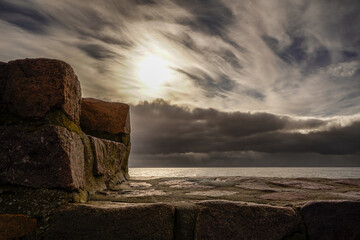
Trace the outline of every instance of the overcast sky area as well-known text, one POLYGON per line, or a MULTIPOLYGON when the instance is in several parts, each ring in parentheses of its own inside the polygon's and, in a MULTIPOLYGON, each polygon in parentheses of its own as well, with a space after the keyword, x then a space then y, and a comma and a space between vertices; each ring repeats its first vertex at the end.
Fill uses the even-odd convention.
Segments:
POLYGON ((14 59, 44 57, 64 60, 73 67, 81 83, 83 96, 131 104, 132 144, 130 167, 269 166, 360 166, 360 2, 356 0, 349 1, 265 0, 95 0, 60 1, 50 0, 0 0, 0 61, 7 62, 14 59))

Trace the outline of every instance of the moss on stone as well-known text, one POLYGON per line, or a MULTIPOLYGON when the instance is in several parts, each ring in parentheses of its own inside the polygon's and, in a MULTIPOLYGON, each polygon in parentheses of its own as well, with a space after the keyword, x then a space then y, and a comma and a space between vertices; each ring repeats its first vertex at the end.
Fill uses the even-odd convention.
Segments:
POLYGON ((129 145, 131 141, 130 138, 130 134, 123 133, 113 134, 105 132, 93 131, 88 129, 84 127, 82 127, 83 132, 84 132, 88 135, 90 135, 98 138, 105 139, 109 140, 123 143, 127 146, 129 145))
POLYGON ((80 127, 74 122, 67 117, 61 110, 55 110, 48 112, 44 119, 44 122, 50 124, 64 127, 65 128, 72 132, 74 132, 80 135, 82 135, 83 134, 80 127))
POLYGON ((61 110, 57 109, 53 109, 46 114, 43 118, 35 119, 25 119, 15 114, 10 113, 5 111, 0 114, 0 125, 7 126, 15 125, 19 125, 23 127, 27 132, 33 132, 39 127, 43 125, 48 124, 55 125, 63 127, 72 132, 74 132, 80 135, 82 134, 81 128, 74 122, 67 117, 61 110))

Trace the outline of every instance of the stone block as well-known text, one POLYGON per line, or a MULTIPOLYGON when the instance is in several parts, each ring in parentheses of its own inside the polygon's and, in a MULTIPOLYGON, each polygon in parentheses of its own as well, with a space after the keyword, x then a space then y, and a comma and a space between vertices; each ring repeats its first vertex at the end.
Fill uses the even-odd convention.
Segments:
POLYGON ((60 188, 68 190, 79 189, 84 185, 84 148, 80 137, 75 133, 71 132, 64 128, 51 125, 44 125, 33 131, 28 132, 26 128, 19 126, 0 126, 0 184, 9 184, 26 186, 38 188, 60 188))
POLYGON ((98 204, 82 204, 76 205, 71 208, 55 214, 50 221, 50 226, 47 235, 45 239, 74 239, 103 240, 121 239, 125 240, 139 239, 166 240, 173 239, 174 217, 174 207, 169 204, 126 204, 118 203, 102 202, 98 204))
POLYGON ((205 201, 198 204, 200 208, 196 226, 195 239, 204 239, 209 240, 214 239, 225 239, 229 240, 233 239, 264 240, 275 240, 282 239, 295 233, 299 227, 300 219, 292 208, 282 207, 277 207, 266 205, 224 201, 205 201))
POLYGON ((346 201, 342 200, 336 201, 316 201, 310 202, 301 207, 301 211, 300 211, 305 223, 307 231, 308 239, 320 240, 324 239, 329 240, 345 239, 350 240, 360 239, 360 202, 352 201, 346 201))
POLYGON ((192 203, 186 203, 180 202, 182 203, 176 203, 175 206, 175 221, 174 236, 174 240, 183 240, 194 239, 196 221, 199 209, 197 205, 192 203))
POLYGON ((9 63, 0 65, 0 106, 1 112, 6 111, 26 119, 42 119, 47 113, 53 109, 59 109, 69 117, 73 121, 78 125, 80 121, 81 99, 81 92, 80 83, 70 65, 62 61, 49 59, 25 59, 21 60, 10 61, 9 63))
POLYGON ((104 180, 107 182, 112 179, 116 178, 118 174, 124 176, 127 170, 127 165, 128 164, 124 165, 125 158, 127 157, 127 151, 126 147, 123 143, 107 140, 96 138, 97 137, 88 136, 89 140, 90 139, 94 157, 94 176, 104 176, 104 180))
POLYGON ((37 225, 37 220, 23 215, 7 214, 1 214, 0 217, 0 239, 5 239, 3 240, 18 238, 26 235, 35 230, 37 225))
POLYGON ((114 135, 130 135, 130 122, 129 105, 122 103, 111 102, 107 102, 95 99, 89 98, 83 98, 81 108, 81 126, 84 132, 90 135, 102 138, 113 140, 117 140, 114 135))

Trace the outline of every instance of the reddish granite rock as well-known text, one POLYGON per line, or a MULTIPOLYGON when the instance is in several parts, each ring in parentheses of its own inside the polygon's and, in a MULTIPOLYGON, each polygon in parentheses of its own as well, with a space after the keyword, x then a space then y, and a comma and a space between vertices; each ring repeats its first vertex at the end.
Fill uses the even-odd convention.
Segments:
POLYGON ((301 215, 302 215, 307 229, 308 239, 321 240, 335 240, 339 239, 354 240, 360 239, 360 202, 352 201, 315 201, 305 204, 301 209, 301 215))
POLYGON ((81 108, 81 125, 83 129, 87 133, 104 133, 117 134, 121 133, 130 134, 130 122, 129 105, 122 103, 111 102, 107 102, 95 99, 89 98, 83 98, 81 108))
POLYGON ((49 125, 44 125, 32 132, 27 132, 28 129, 18 126, 0 126, 0 184, 11 184, 34 187, 55 187, 70 190, 82 187, 84 183, 84 148, 80 136, 61 127, 49 125))
POLYGON ((174 219, 175 210, 172 205, 163 203, 155 204, 132 204, 110 203, 101 202, 97 205, 87 204, 75 205, 71 208, 58 213, 50 220, 50 226, 45 239, 49 239, 53 240, 60 239, 71 239, 75 240, 80 239, 96 240, 129 239, 165 239, 163 240, 173 239, 174 219))
POLYGON ((117 183, 123 181, 125 177, 125 170, 127 174, 127 169, 123 166, 123 162, 127 156, 126 155, 126 146, 122 143, 115 142, 113 141, 96 138, 97 137, 88 136, 91 142, 92 148, 94 155, 94 175, 99 176, 104 176, 106 181, 116 178, 123 178, 119 179, 117 183))
POLYGON ((34 119, 39 119, 45 116, 51 109, 61 109, 70 119, 79 124, 80 119, 81 97, 81 91, 80 84, 71 66, 62 61, 49 59, 26 59, 11 61, 1 67, 0 71, 1 76, 0 101, 0 106, 2 109, 25 118, 34 119))
POLYGON ((37 220, 23 215, 4 214, 0 214, 0 239, 5 239, 3 240, 16 238, 24 236, 35 230, 37 225, 37 220))
POLYGON ((236 239, 246 239, 250 240, 255 239, 263 240, 272 239, 276 240, 281 239, 291 235, 296 232, 299 226, 300 220, 292 208, 280 207, 276 207, 265 205, 236 202, 220 201, 205 201, 198 204, 201 207, 197 219, 195 239, 204 239, 209 240, 214 239, 225 239, 229 240, 236 239))

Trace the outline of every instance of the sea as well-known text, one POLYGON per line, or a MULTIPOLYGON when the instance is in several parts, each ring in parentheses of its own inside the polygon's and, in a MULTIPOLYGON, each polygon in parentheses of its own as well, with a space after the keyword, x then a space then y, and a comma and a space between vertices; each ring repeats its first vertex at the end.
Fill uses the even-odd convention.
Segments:
POLYGON ((231 176, 254 177, 267 177, 290 178, 328 178, 332 179, 353 178, 360 178, 360 167, 254 167, 235 167, 227 168, 222 168, 129 168, 129 173, 131 178, 149 178, 172 177, 212 177, 231 176))

